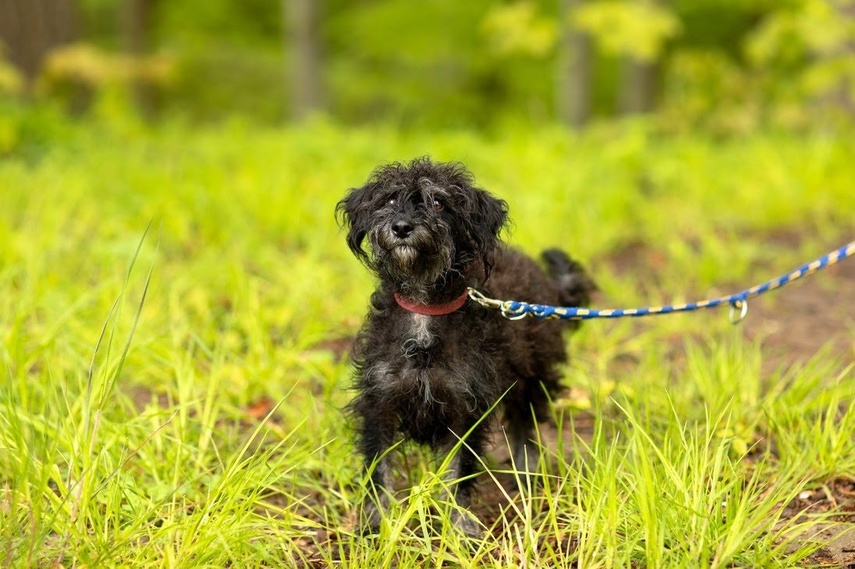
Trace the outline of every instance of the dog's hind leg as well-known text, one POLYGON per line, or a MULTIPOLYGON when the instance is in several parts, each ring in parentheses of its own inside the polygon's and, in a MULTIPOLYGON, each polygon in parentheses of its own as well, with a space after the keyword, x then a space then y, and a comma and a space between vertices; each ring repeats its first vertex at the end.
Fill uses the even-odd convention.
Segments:
POLYGON ((521 485, 530 486, 529 476, 537 471, 540 454, 538 445, 534 438, 535 420, 529 408, 527 415, 524 411, 519 413, 506 413, 507 424, 505 429, 514 470, 524 475, 525 479, 520 480, 521 485))
POLYGON ((515 421, 508 425, 506 429, 509 440, 511 452, 511 457, 514 468, 517 472, 529 474, 536 472, 539 459, 539 450, 537 445, 533 438, 533 430, 530 425, 530 420, 526 422, 522 421, 515 421))
MULTIPOLYGON (((505 430, 514 470, 527 475, 537 472, 537 465, 540 458, 540 451, 535 436, 538 421, 543 421, 549 417, 549 405, 550 393, 558 392, 558 376, 550 370, 541 368, 532 370, 539 376, 521 377, 505 400, 505 430)), ((530 481, 521 480, 525 485, 530 481)))

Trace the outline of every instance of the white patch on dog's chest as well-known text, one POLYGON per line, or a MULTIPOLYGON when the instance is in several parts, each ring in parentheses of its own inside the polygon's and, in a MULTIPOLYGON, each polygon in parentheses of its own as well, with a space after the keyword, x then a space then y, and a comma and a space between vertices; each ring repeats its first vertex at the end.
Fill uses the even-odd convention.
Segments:
POLYGON ((412 314, 411 319, 410 326, 406 333, 401 346, 404 355, 409 359, 416 357, 419 352, 426 350, 433 346, 435 342, 435 337, 431 330, 432 320, 430 316, 417 314, 412 314))
POLYGON ((411 319, 413 319, 410 337, 421 348, 428 348, 433 342, 433 336, 430 329, 431 321, 431 317, 426 315, 417 314, 413 314, 411 319))

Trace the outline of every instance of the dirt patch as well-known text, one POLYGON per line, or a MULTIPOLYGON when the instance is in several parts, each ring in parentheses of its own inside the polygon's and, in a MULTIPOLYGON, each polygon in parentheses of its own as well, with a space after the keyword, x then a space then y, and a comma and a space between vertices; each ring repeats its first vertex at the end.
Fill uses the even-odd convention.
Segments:
POLYGON ((831 354, 839 357, 845 361, 852 361, 855 354, 855 259, 848 259, 817 274, 795 282, 777 291, 749 301, 749 315, 743 323, 748 337, 761 340, 770 364, 804 361, 815 355, 823 348, 828 348, 831 354))
POLYGON ((823 520, 808 533, 803 534, 799 539, 805 540, 809 539, 824 544, 822 548, 808 558, 807 563, 822 566, 855 569, 855 478, 833 480, 819 487, 803 490, 785 509, 784 518, 798 522, 804 522, 819 518, 823 520))
MULTIPOLYGON (((764 370, 769 371, 781 364, 789 364, 809 359, 825 347, 832 355, 851 362, 855 356, 855 257, 842 261, 817 273, 793 282, 782 288, 749 300, 749 308, 745 319, 738 325, 743 326, 747 337, 762 342, 766 363, 764 370)), ((641 244, 632 244, 607 259, 607 265, 619 275, 631 275, 641 286, 642 291, 659 287, 657 273, 667 270, 668 262, 665 254, 641 244)), ((763 238, 772 246, 779 248, 795 248, 802 240, 797 234, 781 232, 763 238)), ((723 290, 735 292, 757 283, 739 283, 732 286, 722 283, 723 290)), ((768 277, 778 276, 780 269, 769 268, 768 277)), ((689 295, 699 298, 705 295, 689 295)))

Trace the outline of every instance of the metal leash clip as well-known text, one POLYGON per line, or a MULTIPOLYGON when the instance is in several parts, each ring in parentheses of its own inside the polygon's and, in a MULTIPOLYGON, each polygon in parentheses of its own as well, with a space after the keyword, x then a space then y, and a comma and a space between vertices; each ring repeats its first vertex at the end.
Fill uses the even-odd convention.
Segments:
POLYGON ((502 309, 504 304, 503 302, 496 299, 492 299, 487 297, 479 291, 469 286, 467 290, 469 297, 474 301, 483 307, 490 308, 502 309))
POLYGON ((511 311, 509 307, 511 303, 509 301, 505 301, 489 298, 479 291, 471 287, 467 289, 470 298, 480 305, 486 308, 498 309, 505 318, 509 320, 519 320, 524 318, 529 314, 524 311, 511 311))
POLYGON ((737 299, 732 302, 730 306, 729 318, 730 324, 738 324, 746 317, 748 309, 748 303, 746 299, 737 299), (740 312, 737 314, 737 309, 740 312))

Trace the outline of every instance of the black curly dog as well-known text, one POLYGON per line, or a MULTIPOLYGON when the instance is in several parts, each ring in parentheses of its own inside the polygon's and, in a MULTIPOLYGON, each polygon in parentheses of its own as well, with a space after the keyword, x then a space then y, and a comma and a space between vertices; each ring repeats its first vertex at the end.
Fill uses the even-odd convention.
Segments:
MULTIPOLYGON (((336 207, 337 218, 346 229, 349 248, 380 278, 363 328, 358 335, 353 354, 358 394, 349 408, 356 417, 357 443, 377 493, 363 504, 360 529, 365 533, 377 532, 392 480, 387 451, 402 439, 410 439, 448 453, 465 434, 465 444, 450 462, 456 501, 464 510, 470 503, 478 460, 486 445, 489 425, 483 416, 501 400, 508 437, 513 446, 515 464, 520 470, 537 463, 536 446, 530 442, 536 422, 547 418, 547 402, 560 388, 558 367, 567 357, 561 330, 576 327, 576 323, 532 320, 509 322, 498 313, 467 300, 467 287, 476 287, 489 296, 564 306, 586 306, 595 285, 580 266, 558 249, 542 253, 548 274, 527 256, 503 245, 498 236, 508 221, 506 202, 475 186, 473 175, 460 163, 436 163, 425 157, 405 164, 395 163, 377 168, 363 187, 351 189, 336 207), (369 251, 362 247, 367 238, 369 251)), ((456 513, 455 522, 468 535, 478 534, 478 524, 471 514, 456 513)))

